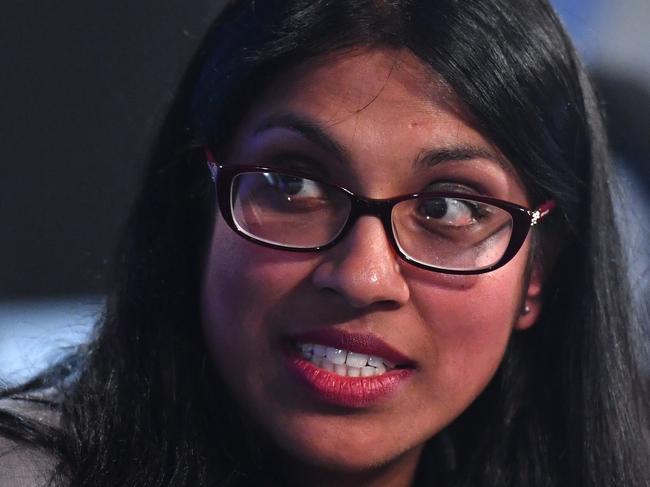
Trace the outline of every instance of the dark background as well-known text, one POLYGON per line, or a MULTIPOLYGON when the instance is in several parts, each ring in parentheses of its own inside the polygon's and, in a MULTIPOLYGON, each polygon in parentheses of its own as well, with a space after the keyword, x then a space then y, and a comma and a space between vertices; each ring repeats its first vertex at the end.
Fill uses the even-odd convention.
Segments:
POLYGON ((98 294, 104 289, 104 277, 118 231, 137 184, 138 175, 159 115, 219 5, 225 2, 166 0, 95 2, 84 0, 46 1, 3 1, 0 26, 0 299, 17 297, 98 294))

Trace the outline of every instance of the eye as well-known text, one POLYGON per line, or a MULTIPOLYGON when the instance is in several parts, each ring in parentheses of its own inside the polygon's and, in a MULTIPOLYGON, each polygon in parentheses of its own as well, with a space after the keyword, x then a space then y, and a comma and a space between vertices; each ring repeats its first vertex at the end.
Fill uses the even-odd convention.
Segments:
POLYGON ((489 214, 489 207, 478 202, 472 200, 472 195, 476 194, 476 190, 468 185, 453 181, 439 181, 430 185, 426 189, 427 192, 449 192, 467 194, 469 199, 438 197, 421 199, 417 208, 417 211, 420 217, 437 225, 441 225, 460 228, 469 226, 476 223, 489 214))
POLYGON ((438 224, 442 224, 451 227, 465 227, 471 225, 486 214, 477 202, 452 198, 431 198, 422 200, 418 208, 418 213, 426 220, 430 220, 434 221, 438 224))
POLYGON ((333 201, 337 201, 342 198, 334 194, 337 190, 324 183, 305 177, 277 172, 265 171, 259 172, 241 173, 234 181, 234 194, 239 201, 256 207, 258 211, 262 209, 284 214, 320 211, 331 206, 333 201))
POLYGON ((313 180, 307 179, 300 177, 267 172, 263 175, 269 185, 273 187, 278 192, 286 196, 289 200, 295 197, 302 198, 320 198, 324 196, 324 190, 320 183, 313 180))

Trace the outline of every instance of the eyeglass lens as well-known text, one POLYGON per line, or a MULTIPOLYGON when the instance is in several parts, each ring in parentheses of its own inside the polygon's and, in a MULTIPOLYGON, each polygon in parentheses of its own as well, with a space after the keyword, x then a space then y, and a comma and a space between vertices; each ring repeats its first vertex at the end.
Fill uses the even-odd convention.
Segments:
MULTIPOLYGON (((470 199, 422 196, 401 201, 394 205, 391 216, 393 233, 400 251, 409 258, 425 265, 450 270, 477 270, 489 267, 499 261, 508 247, 512 233, 513 221, 509 212, 496 206, 470 199)), ((257 240, 291 248, 313 248, 328 244, 338 236, 347 222, 352 206, 351 196, 340 188, 306 178, 270 172, 243 172, 233 178, 231 189, 231 206, 234 221, 240 231, 257 240)))

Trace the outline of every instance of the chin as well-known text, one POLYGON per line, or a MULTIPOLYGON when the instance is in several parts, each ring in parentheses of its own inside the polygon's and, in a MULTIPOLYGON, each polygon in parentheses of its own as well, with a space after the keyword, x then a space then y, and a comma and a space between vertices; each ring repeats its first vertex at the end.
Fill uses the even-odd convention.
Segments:
POLYGON ((363 472, 376 469, 388 464, 402 456, 401 452, 385 452, 363 449, 349 448, 345 446, 337 446, 332 448, 322 447, 317 447, 312 445, 308 448, 292 451, 289 453, 301 463, 308 466, 331 471, 345 473, 363 472))
POLYGON ((418 457, 423 445, 419 438, 408 442, 406 437, 392 439, 381 436, 384 429, 381 425, 375 425, 368 431, 368 425, 363 427, 335 424, 327 424, 327 421, 307 421, 295 426, 294 433, 287 436, 288 428, 279 433, 283 435, 279 439, 276 435, 275 442, 293 458, 303 465, 331 471, 352 473, 373 470, 392 463, 410 453, 418 457))

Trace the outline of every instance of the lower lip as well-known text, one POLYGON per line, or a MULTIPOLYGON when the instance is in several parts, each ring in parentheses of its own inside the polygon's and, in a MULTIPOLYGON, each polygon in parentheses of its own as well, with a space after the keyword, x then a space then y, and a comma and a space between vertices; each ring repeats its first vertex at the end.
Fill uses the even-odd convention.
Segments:
POLYGON ((292 350, 287 353, 289 370, 309 391, 317 400, 333 405, 351 408, 366 408, 378 404, 387 399, 397 391, 413 373, 413 369, 394 369, 381 375, 369 377, 344 377, 320 368, 300 355, 297 351, 292 350))

